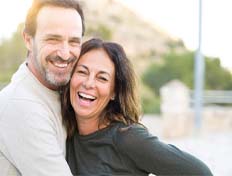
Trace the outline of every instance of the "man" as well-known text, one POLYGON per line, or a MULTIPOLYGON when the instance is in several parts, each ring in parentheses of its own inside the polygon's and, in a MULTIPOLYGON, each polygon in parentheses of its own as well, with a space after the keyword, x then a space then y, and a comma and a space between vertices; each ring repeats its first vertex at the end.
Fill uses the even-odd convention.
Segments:
POLYGON ((82 10, 77 0, 34 0, 27 14, 23 36, 28 52, 28 56, 25 63, 22 64, 18 70, 13 76, 9 85, 0 92, 0 176, 16 175, 31 176, 70 176, 72 175, 65 159, 65 147, 66 133, 62 125, 59 95, 59 88, 68 83, 72 69, 79 56, 81 47, 81 40, 84 33, 84 20, 82 10))

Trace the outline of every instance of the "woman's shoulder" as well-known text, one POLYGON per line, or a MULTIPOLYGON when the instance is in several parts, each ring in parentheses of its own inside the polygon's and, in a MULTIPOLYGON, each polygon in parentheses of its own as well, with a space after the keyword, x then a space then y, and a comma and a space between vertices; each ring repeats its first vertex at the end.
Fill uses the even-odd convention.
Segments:
POLYGON ((149 134, 149 132, 147 128, 143 124, 139 123, 134 123, 127 125, 129 124, 125 124, 121 122, 117 122, 117 134, 121 136, 122 137, 126 135, 137 134, 149 134))
POLYGON ((144 141, 145 141, 150 138, 157 139, 157 137, 150 134, 147 128, 143 125, 139 123, 134 123, 129 125, 123 124, 125 123, 118 122, 117 124, 117 128, 115 129, 115 133, 114 138, 117 143, 121 146, 130 145, 134 145, 144 143, 144 141))

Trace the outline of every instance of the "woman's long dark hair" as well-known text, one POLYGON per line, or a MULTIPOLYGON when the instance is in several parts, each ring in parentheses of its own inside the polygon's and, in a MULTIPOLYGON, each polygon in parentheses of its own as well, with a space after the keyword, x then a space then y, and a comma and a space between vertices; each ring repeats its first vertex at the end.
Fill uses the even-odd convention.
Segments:
MULTIPOLYGON (((138 123, 140 114, 140 104, 137 90, 137 86, 136 77, 132 65, 130 61, 127 57, 123 48, 119 44, 112 42, 105 42, 100 39, 92 39, 83 43, 81 52, 79 57, 81 57, 88 52, 93 50, 102 49, 106 52, 113 63, 115 68, 115 99, 109 102, 101 116, 100 123, 99 125, 105 122, 121 121, 126 124, 138 123)), ((66 86, 65 86, 62 92, 61 99, 61 106, 62 112, 63 122, 67 130, 68 137, 71 137, 77 127, 77 123, 74 110, 72 107, 70 100, 70 83, 66 86)))

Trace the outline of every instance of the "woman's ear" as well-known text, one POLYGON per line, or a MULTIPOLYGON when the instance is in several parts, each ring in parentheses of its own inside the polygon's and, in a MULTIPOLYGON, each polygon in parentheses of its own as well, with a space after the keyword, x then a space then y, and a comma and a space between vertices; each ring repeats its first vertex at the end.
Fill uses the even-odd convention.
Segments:
POLYGON ((113 101, 114 99, 115 101, 115 92, 111 97, 110 99, 113 101))

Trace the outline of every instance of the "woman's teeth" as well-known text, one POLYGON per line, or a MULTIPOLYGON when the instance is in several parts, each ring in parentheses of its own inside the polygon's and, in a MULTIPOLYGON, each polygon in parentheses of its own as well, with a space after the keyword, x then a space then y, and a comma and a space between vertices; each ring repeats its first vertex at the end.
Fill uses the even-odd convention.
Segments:
POLYGON ((79 92, 78 94, 80 98, 82 98, 93 101, 94 99, 95 101, 96 97, 86 94, 82 93, 79 92))

